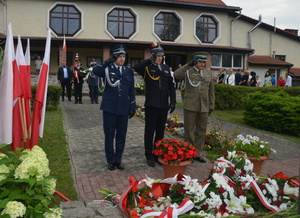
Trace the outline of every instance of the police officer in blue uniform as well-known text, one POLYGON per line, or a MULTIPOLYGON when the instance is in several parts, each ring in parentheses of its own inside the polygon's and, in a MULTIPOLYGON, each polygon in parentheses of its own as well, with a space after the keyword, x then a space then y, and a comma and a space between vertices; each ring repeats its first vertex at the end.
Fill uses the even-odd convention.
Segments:
POLYGON ((102 77, 105 85, 105 87, 100 108, 103 112, 103 126, 105 137, 105 154, 108 165, 108 169, 112 171, 116 168, 124 171, 124 167, 121 161, 124 149, 128 122, 128 118, 134 117, 136 106, 134 84, 134 75, 132 69, 123 66, 125 62, 125 51, 123 45, 118 45, 111 50, 111 57, 93 69, 93 73, 97 76, 102 77), (115 140, 115 149, 114 146, 114 138, 115 140))
POLYGON ((155 167, 155 163, 156 159, 157 159, 153 153, 155 141, 156 142, 163 139, 168 110, 172 113, 175 108, 176 97, 173 79, 170 72, 169 66, 162 64, 164 53, 163 49, 159 46, 155 46, 151 51, 152 56, 148 59, 145 60, 135 65, 134 68, 137 73, 143 76, 146 85, 145 106, 145 128, 144 137, 145 155, 147 163, 150 167, 155 167))

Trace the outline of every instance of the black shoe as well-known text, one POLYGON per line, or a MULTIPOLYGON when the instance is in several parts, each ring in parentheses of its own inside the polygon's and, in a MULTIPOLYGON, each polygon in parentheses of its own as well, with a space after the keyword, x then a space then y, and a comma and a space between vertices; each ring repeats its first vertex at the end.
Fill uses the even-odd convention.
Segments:
POLYGON ((68 101, 73 101, 70 99, 68 99, 68 101))
POLYGON ((94 104, 93 100, 91 103, 92 104, 94 104))
POLYGON ((80 100, 79 104, 83 104, 80 100))
POLYGON ((123 170, 125 169, 123 164, 121 163, 119 164, 115 164, 115 165, 118 169, 123 170))
POLYGON ((61 100, 64 101, 64 99, 61 100))
POLYGON ((115 170, 115 165, 113 164, 108 164, 108 169, 111 171, 115 170))
POLYGON ((155 160, 147 160, 147 165, 151 167, 155 167, 156 165, 154 161, 155 160))
POLYGON ((74 104, 78 104, 77 100, 74 104))
POLYGON ((95 104, 100 104, 97 102, 95 102, 95 104))
POLYGON ((206 163, 206 161, 203 157, 197 156, 199 157, 194 157, 193 159, 201 163, 206 163))

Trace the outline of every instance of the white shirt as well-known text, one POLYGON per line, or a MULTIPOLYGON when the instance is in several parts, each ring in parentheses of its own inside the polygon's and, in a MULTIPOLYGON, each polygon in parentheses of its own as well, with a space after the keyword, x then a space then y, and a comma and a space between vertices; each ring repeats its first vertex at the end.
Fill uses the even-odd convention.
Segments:
POLYGON ((290 87, 292 87, 292 79, 290 75, 288 75, 285 86, 290 87))

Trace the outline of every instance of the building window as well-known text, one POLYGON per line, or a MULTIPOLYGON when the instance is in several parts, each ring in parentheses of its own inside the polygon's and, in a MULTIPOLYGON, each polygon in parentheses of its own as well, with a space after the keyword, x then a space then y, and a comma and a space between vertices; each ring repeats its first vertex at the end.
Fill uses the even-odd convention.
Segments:
POLYGON ((163 41, 174 41, 179 37, 180 33, 181 26, 180 24, 181 20, 179 18, 175 13, 171 12, 161 12, 157 14, 154 19, 154 31, 157 36, 163 41))
POLYGON ((58 4, 52 8, 49 13, 50 17, 49 22, 49 26, 52 30, 57 36, 62 36, 73 37, 80 29, 81 31, 81 22, 82 16, 80 11, 73 5, 66 5, 58 4))
POLYGON ((212 67, 216 67, 231 68, 242 68, 242 55, 240 54, 234 54, 224 53, 222 54, 212 54, 212 67))
POLYGON ((275 55, 275 59, 276 59, 280 60, 285 61, 286 57, 285 55, 275 55))
POLYGON ((129 9, 117 8, 112 9, 107 15, 107 29, 110 34, 115 38, 124 39, 129 39, 136 31, 136 15, 129 9))
POLYGON ((218 37, 218 29, 219 23, 217 19, 214 16, 210 15, 202 15, 196 19, 196 36, 201 42, 202 43, 214 43, 215 41, 218 37))

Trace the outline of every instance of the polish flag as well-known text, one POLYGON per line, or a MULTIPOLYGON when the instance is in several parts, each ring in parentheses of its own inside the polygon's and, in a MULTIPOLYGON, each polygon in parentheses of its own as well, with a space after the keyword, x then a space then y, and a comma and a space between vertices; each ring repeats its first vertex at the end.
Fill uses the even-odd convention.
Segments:
MULTIPOLYGON (((27 39, 27 46, 25 54, 25 58, 26 74, 26 84, 23 85, 24 89, 24 102, 25 108, 26 120, 28 135, 29 137, 31 134, 31 128, 30 130, 31 122, 31 101, 32 97, 31 86, 31 76, 30 65, 31 61, 30 52, 30 39, 27 39)), ((25 147, 26 149, 29 148, 30 144, 29 139, 25 141, 25 147)))
MULTIPOLYGON (((18 63, 16 59, 13 62, 13 97, 14 101, 13 112, 13 132, 12 151, 16 151, 17 148, 21 148, 22 146, 22 139, 24 135, 23 132, 24 127, 23 125, 22 118, 23 120, 22 102, 21 98, 23 95, 23 90, 20 73, 18 63)), ((19 41, 16 52, 19 56, 23 55, 24 56, 23 52, 20 38, 19 37, 19 41), (20 49, 21 47, 21 51, 19 51, 20 49)))
POLYGON ((30 71, 28 74, 28 66, 27 66, 23 51, 21 40, 20 36, 18 36, 18 43, 16 51, 16 60, 19 68, 18 68, 22 85, 23 91, 23 95, 19 100, 21 118, 23 135, 24 136, 25 148, 28 149, 29 147, 29 133, 28 133, 30 125, 31 120, 30 119, 30 106, 31 92, 30 75, 30 71))
POLYGON ((13 62, 15 58, 12 29, 11 24, 9 24, 8 27, 7 35, 4 53, 3 63, 2 70, 0 76, 0 112, 1 110, 0 117, 0 144, 4 143, 5 144, 12 144, 12 137, 13 127, 12 129, 13 121, 13 66, 13 62))
POLYGON ((63 51, 66 52, 67 51, 66 40, 65 36, 64 34, 63 47, 63 51))
POLYGON ((43 137, 44 125, 45 115, 46 105, 47 95, 48 83, 49 65, 50 61, 51 37, 51 32, 49 28, 46 42, 45 51, 43 62, 39 75, 38 85, 37 87, 34 105, 33 118, 32 122, 31 143, 31 148, 36 145, 38 145, 38 139, 43 137))

